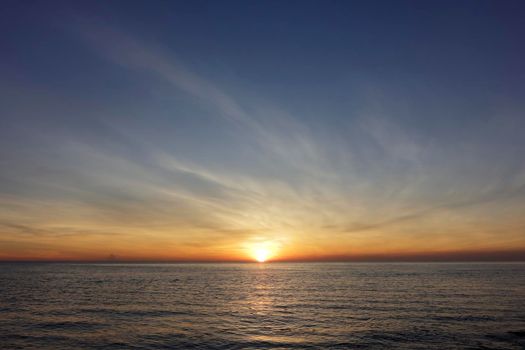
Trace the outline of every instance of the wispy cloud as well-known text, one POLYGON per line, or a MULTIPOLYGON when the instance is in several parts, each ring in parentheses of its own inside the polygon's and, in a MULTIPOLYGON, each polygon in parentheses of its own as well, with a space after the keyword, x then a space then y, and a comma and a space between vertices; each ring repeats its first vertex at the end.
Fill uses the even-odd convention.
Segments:
MULTIPOLYGON (((44 130, 45 138, 35 131, 31 136, 43 146, 28 154, 5 157, 9 166, 1 175, 12 191, 0 197, 0 231, 13 239, 52 239, 67 247, 69 239, 75 245, 85 238, 90 243, 104 241, 108 247, 101 255, 120 254, 121 239, 127 239, 129 251, 144 243, 153 254, 165 247, 172 249, 166 255, 184 254, 182 248, 194 249, 189 254, 242 250, 246 242, 272 241, 290 256, 298 255, 294 247, 303 247, 306 254, 332 250, 339 254, 363 250, 378 252, 382 243, 401 250, 425 250, 443 244, 483 248, 486 242, 469 242, 449 233, 457 228, 466 235, 477 227, 480 217, 505 211, 505 205, 489 206, 496 202, 514 201, 514 212, 524 207, 525 165, 511 161, 516 157, 487 160, 486 156, 497 157, 499 153, 515 149, 507 145, 483 146, 488 135, 483 127, 471 131, 469 139, 451 138, 449 144, 441 144, 389 114, 388 104, 379 108, 382 96, 377 95, 373 106, 342 122, 339 129, 329 123, 309 124, 301 116, 267 102, 255 101, 241 94, 235 95, 189 68, 170 50, 146 43, 98 22, 80 21, 79 31, 90 49, 142 83, 152 85, 166 94, 194 99, 220 121, 219 125, 232 133, 215 133, 217 149, 208 150, 225 161, 206 161, 195 155, 201 139, 193 140, 182 147, 174 140, 157 139, 158 131, 147 123, 125 124, 110 115, 93 130, 71 134, 63 130, 44 130)), ((512 211, 503 224, 493 217, 491 229, 505 228, 509 231, 491 238, 491 245, 524 244, 519 227, 525 227, 525 220, 512 211)), ((55 101, 60 98, 52 95, 45 98, 52 102, 34 109, 17 105, 27 114, 51 116, 65 111, 55 101)), ((79 99, 71 108, 87 115, 91 103, 79 99)), ((141 106, 142 101, 129 100, 119 111, 130 111, 141 106)), ((506 127, 499 127, 500 137, 515 134, 506 127)), ((180 123, 175 109, 172 124, 180 123)))

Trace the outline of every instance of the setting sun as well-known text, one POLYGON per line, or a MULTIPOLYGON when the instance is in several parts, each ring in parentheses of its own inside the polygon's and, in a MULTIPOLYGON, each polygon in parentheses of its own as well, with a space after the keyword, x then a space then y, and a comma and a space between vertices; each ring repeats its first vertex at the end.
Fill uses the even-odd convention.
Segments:
POLYGON ((268 249, 263 248, 259 248, 254 251, 254 257, 257 262, 262 263, 268 260, 270 253, 268 249))
POLYGON ((251 240, 244 242, 244 249, 246 253, 246 258, 256 261, 260 263, 266 262, 278 256, 281 250, 282 246, 282 242, 274 239, 269 239, 266 237, 256 237, 251 240))

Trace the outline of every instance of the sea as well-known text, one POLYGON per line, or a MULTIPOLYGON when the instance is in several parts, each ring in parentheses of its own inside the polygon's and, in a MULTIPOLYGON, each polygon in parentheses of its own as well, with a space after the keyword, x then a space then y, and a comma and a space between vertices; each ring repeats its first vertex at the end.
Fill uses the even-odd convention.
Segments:
POLYGON ((2 263, 0 267, 0 349, 525 349, 525 263, 315 263, 175 264, 116 264, 2 263))

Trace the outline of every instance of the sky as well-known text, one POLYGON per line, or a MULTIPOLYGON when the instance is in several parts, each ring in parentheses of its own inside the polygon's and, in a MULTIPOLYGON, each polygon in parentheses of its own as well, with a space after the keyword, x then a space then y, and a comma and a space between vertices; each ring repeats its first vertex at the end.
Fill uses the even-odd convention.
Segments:
POLYGON ((4 0, 0 19, 0 260, 242 261, 250 261, 260 256, 273 261, 377 260, 525 260, 525 4, 521 1, 9 1, 4 0))

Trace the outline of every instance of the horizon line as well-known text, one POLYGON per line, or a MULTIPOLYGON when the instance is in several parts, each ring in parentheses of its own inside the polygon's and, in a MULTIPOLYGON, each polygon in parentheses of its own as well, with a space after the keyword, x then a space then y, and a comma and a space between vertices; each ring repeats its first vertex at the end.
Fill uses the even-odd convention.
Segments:
POLYGON ((192 260, 184 261, 179 260, 175 261, 161 260, 163 261, 145 260, 124 260, 120 261, 96 260, 0 260, 0 264, 116 264, 127 264, 131 265, 136 264, 181 264, 179 265, 188 264, 255 264, 259 265, 270 264, 329 264, 346 263, 351 264, 382 263, 386 264, 393 263, 430 263, 434 264, 459 263, 470 263, 474 264, 489 263, 525 263, 525 259, 519 260, 282 260, 259 262, 254 260, 230 261, 225 260, 203 261, 192 260))
MULTIPOLYGON (((454 251, 376 254, 348 255, 344 254, 334 255, 317 255, 297 257, 270 258, 264 263, 300 263, 357 262, 459 262, 525 262, 525 249, 518 250, 480 251, 454 251)), ((43 263, 47 262, 54 263, 256 263, 255 259, 247 258, 237 259, 201 258, 203 259, 181 258, 168 258, 120 256, 112 253, 112 254, 102 257, 101 256, 88 258, 62 257, 33 257, 27 256, 23 257, 0 257, 0 263, 7 263, 22 262, 33 263, 43 263)))

